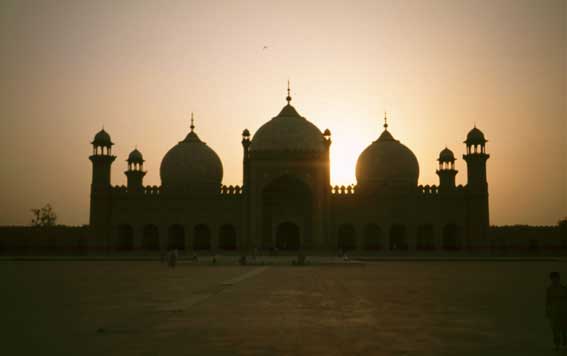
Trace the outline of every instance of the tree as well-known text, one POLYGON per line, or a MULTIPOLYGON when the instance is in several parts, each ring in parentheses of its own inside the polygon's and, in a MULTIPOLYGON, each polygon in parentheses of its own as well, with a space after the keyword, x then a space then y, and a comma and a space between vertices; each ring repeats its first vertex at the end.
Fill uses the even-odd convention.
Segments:
POLYGON ((41 208, 37 209, 31 209, 33 217, 32 218, 31 225, 35 227, 51 227, 56 225, 57 216, 52 207, 49 203, 41 208))

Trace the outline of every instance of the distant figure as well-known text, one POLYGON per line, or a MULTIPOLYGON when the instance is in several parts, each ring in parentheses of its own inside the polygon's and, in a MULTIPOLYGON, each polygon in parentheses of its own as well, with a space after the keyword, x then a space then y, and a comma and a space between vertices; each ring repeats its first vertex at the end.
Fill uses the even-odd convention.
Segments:
POLYGON ((563 347, 567 347, 567 287, 560 284, 560 274, 557 272, 551 272, 549 275, 551 281, 551 285, 547 288, 546 299, 546 315, 549 320, 552 329, 555 348, 557 351, 559 348, 561 343, 563 347))

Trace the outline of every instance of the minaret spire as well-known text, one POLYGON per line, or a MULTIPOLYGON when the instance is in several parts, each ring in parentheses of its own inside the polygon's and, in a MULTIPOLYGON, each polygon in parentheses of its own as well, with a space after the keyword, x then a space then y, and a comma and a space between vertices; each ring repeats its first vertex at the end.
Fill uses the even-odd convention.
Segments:
POLYGON ((290 92, 290 82, 288 79, 287 85, 288 83, 287 88, 287 95, 286 100, 288 103, 289 106, 290 104, 290 102, 292 98, 291 99, 290 92))
POLYGON ((194 115, 192 111, 191 114, 191 123, 190 128, 192 133, 193 132, 195 127, 194 122, 194 115))
POLYGON ((387 116, 387 112, 384 112, 384 124, 383 126, 386 131, 388 127, 387 119, 388 120, 387 116))

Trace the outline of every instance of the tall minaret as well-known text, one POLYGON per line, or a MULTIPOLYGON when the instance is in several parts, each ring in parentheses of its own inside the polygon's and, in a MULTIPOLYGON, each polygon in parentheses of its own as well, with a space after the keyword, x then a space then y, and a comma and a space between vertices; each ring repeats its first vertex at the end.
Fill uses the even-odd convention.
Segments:
POLYGON ((481 248, 488 248, 489 213, 488 188, 486 169, 486 161, 490 156, 486 152, 485 145, 487 141, 483 133, 475 126, 468 134, 465 143, 467 152, 463 157, 467 164, 467 205, 468 209, 467 214, 468 225, 467 229, 468 241, 471 246, 477 246, 481 248))
POLYGON ((96 248, 108 248, 110 239, 110 221, 111 199, 111 166, 116 157, 112 155, 111 149, 113 144, 109 134, 103 129, 96 134, 94 140, 91 142, 93 146, 93 153, 89 158, 92 163, 92 177, 91 192, 90 215, 89 223, 92 230, 95 235, 96 248))

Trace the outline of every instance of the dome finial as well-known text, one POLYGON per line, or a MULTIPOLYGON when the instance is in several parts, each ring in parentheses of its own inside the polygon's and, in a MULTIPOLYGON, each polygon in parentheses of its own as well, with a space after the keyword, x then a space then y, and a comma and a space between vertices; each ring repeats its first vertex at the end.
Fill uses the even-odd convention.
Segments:
POLYGON ((387 116, 387 112, 384 112, 384 124, 383 126, 386 131, 388 127, 387 118, 388 120, 387 116))
POLYGON ((192 133, 193 132, 195 127, 194 122, 194 115, 192 111, 191 114, 191 123, 190 128, 192 133))
POLYGON ((288 83, 287 88, 287 95, 286 100, 288 103, 289 106, 290 104, 290 102, 292 98, 291 99, 290 92, 290 80, 288 80, 287 85, 288 83))

